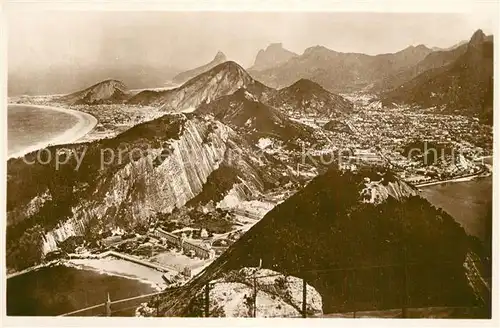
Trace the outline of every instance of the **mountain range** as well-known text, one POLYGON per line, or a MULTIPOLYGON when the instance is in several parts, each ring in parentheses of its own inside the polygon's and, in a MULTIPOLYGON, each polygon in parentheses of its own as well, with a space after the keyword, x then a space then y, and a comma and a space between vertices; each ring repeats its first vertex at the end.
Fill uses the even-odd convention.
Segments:
POLYGON ((448 59, 440 61, 444 66, 434 67, 424 71, 412 79, 398 87, 382 95, 383 104, 389 105, 393 103, 402 103, 427 107, 441 107, 447 112, 470 115, 474 115, 491 124, 493 117, 493 36, 488 37, 479 29, 474 34, 468 43, 442 54, 448 59))
POLYGON ((349 116, 355 109, 351 102, 335 92, 379 90, 384 104, 402 103, 411 105, 444 107, 450 112, 488 117, 492 112, 493 78, 493 40, 478 30, 468 43, 448 50, 433 51, 422 45, 409 47, 397 53, 373 56, 338 52, 319 46, 307 49, 302 55, 296 55, 275 44, 260 52, 250 73, 220 53, 209 64, 180 74, 175 80, 184 82, 176 88, 161 91, 147 90, 134 94, 119 80, 109 79, 56 99, 69 105, 121 103, 158 107, 165 112, 164 116, 135 126, 112 138, 83 143, 48 147, 51 154, 70 156, 65 163, 35 161, 37 152, 7 162, 7 231, 6 254, 8 267, 18 271, 37 264, 69 237, 78 236, 95 243, 104 237, 102 232, 117 228, 147 231, 152 218, 168 214, 178 209, 211 203, 243 202, 276 188, 292 185, 303 188, 276 206, 199 275, 162 302, 159 312, 166 315, 190 315, 190 300, 209 282, 232 270, 256 266, 305 279, 321 295, 325 312, 402 308, 405 304, 413 307, 478 305, 468 280, 472 274, 463 263, 471 252, 482 256, 482 250, 448 214, 430 205, 413 186, 398 179, 391 171, 375 168, 344 172, 331 168, 311 181, 298 174, 298 154, 292 152, 304 141, 313 143, 317 137, 311 127, 291 118, 291 114, 310 114, 330 119, 324 129, 349 133, 349 128, 335 116, 349 116), (283 152, 275 156, 258 145, 262 139, 276 145, 283 152), (103 151, 121 155, 119 160, 103 164, 103 151), (80 164, 72 154, 85 154, 80 164))
POLYGON ((269 86, 278 88, 287 86, 302 78, 309 79, 321 85, 330 92, 343 93, 359 90, 370 87, 372 83, 402 69, 411 67, 426 57, 432 50, 422 45, 415 47, 411 46, 401 51, 395 53, 372 56, 358 53, 347 53, 337 52, 321 46, 307 48, 302 55, 294 57, 280 65, 252 73, 256 79, 269 86))

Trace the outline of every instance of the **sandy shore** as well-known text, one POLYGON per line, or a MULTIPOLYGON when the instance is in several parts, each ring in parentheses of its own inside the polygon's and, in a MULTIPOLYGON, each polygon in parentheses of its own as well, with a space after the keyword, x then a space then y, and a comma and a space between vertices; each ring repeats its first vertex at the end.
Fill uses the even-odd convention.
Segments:
POLYGON ((160 291, 167 286, 162 277, 162 272, 131 262, 111 257, 106 257, 99 259, 72 259, 64 261, 64 265, 76 268, 87 269, 93 270, 103 274, 118 276, 136 280, 149 284, 154 288, 160 291))
POLYGON ((21 275, 47 267, 61 265, 78 269, 83 269, 90 270, 104 274, 116 276, 136 280, 149 285, 159 291, 163 290, 167 286, 162 277, 163 273, 154 269, 128 261, 116 258, 111 256, 100 258, 90 258, 68 259, 55 260, 50 262, 31 267, 21 271, 13 272, 7 275, 7 279, 21 275))
POLYGON ((56 111, 66 113, 74 116, 78 119, 78 123, 54 138, 43 141, 19 151, 8 155, 8 159, 21 157, 28 153, 41 149, 50 145, 58 145, 70 143, 81 138, 90 132, 95 127, 98 122, 96 118, 89 114, 79 111, 55 107, 26 104, 8 104, 9 107, 22 106, 27 106, 56 111))

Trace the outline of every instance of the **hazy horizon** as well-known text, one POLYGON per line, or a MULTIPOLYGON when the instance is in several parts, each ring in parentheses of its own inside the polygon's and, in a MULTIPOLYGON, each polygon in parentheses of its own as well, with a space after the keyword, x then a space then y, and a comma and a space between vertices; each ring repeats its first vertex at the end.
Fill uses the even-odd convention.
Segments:
POLYGON ((423 44, 429 47, 447 48, 463 40, 468 40, 477 29, 481 29, 487 34, 492 34, 495 26, 494 14, 475 15, 450 13, 316 13, 200 12, 53 12, 9 12, 8 33, 9 72, 34 70, 41 66, 60 67, 75 66, 84 67, 140 64, 165 67, 190 68, 209 62, 219 50, 224 52, 229 60, 234 60, 246 68, 253 65, 257 52, 272 43, 282 43, 284 48, 302 54, 304 50, 312 46, 320 45, 339 52, 354 52, 372 55, 397 52, 411 45, 423 44))

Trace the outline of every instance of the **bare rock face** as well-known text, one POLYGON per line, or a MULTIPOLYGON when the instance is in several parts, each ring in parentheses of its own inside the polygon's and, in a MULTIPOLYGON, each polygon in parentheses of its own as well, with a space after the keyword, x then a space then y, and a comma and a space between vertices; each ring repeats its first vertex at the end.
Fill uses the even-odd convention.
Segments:
POLYGON ((400 180, 385 182, 383 178, 378 181, 370 181, 367 177, 364 184, 365 188, 361 190, 360 194, 363 202, 368 203, 379 204, 385 201, 388 197, 392 197, 398 200, 401 200, 408 197, 418 195, 418 191, 416 189, 405 182, 400 180))
POLYGON ((124 225, 143 221, 158 212, 169 212, 175 207, 179 208, 202 191, 204 184, 211 173, 218 168, 223 160, 227 147, 226 143, 233 130, 218 122, 196 118, 185 122, 182 133, 178 139, 170 140, 169 145, 170 153, 159 166, 155 160, 164 150, 163 148, 151 149, 148 155, 126 164, 108 180, 103 180, 97 187, 94 193, 104 195, 95 199, 82 200, 73 210, 73 217, 60 224, 53 230, 46 234, 43 249, 45 254, 58 248, 56 243, 74 235, 82 235, 86 223, 93 217, 101 218, 111 225, 124 225), (205 138, 209 126, 215 127, 210 135, 210 142, 206 142, 205 138))
MULTIPOLYGON (((302 296, 303 289, 302 280, 293 276, 286 276, 272 270, 246 267, 241 269, 228 272, 224 277, 210 282, 212 286, 209 293, 209 312, 211 317, 252 317, 255 305, 255 317, 300 317, 302 309, 302 296), (253 280, 256 276, 257 296, 254 304, 253 280)), ((312 286, 306 285, 306 310, 309 315, 315 315, 322 314, 322 300, 320 295, 312 286)), ((192 309, 192 315, 202 315, 203 307, 203 290, 197 296, 192 309)))

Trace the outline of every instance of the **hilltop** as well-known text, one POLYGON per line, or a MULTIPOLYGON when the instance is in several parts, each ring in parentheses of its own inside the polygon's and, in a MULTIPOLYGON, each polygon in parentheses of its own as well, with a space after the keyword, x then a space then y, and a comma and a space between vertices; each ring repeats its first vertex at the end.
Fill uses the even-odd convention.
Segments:
POLYGON ((320 293, 323 303, 323 312, 328 313, 358 310, 400 308, 404 302, 413 307, 450 306, 473 306, 478 304, 467 279, 467 272, 463 265, 472 243, 462 227, 446 213, 436 208, 419 196, 413 187, 397 179, 390 173, 371 169, 353 173, 331 169, 323 175, 317 177, 304 188, 273 209, 203 272, 182 289, 164 300, 162 307, 165 316, 188 315, 190 310, 189 300, 209 281, 216 279, 226 272, 244 267, 256 266, 261 262, 264 268, 303 278, 320 293), (415 263, 406 267, 406 275, 403 263, 415 263))
POLYGON ((252 141, 256 142, 259 138, 266 137, 278 138, 283 141, 290 142, 296 141, 298 146, 298 139, 306 140, 312 137, 312 133, 308 127, 299 123, 291 121, 286 115, 274 108, 260 102, 258 98, 243 87, 230 95, 221 97, 208 103, 204 103, 197 108, 196 113, 213 115, 218 120, 235 128, 238 128, 245 131, 245 135, 250 137, 252 141))
POLYGON ((117 80, 109 79, 93 85, 83 90, 75 92, 60 98, 57 100, 73 105, 78 105, 82 104, 89 105, 93 105, 107 103, 122 103, 128 98, 127 89, 124 83, 117 80))
POLYGON ((324 116, 329 116, 341 113, 350 112, 353 108, 353 104, 342 96, 331 93, 316 83, 306 79, 302 79, 289 86, 278 90, 268 101, 269 104, 286 112, 294 112, 302 114, 314 114, 324 116))
POLYGON ((166 111, 194 111, 200 104, 212 101, 219 97, 231 94, 243 87, 259 98, 266 98, 273 90, 259 82, 255 81, 241 66, 236 63, 231 61, 227 61, 214 67, 208 71, 201 74, 191 79, 178 88, 164 91, 156 91, 146 90, 139 93, 127 102, 134 104, 148 105, 160 107, 166 111))

